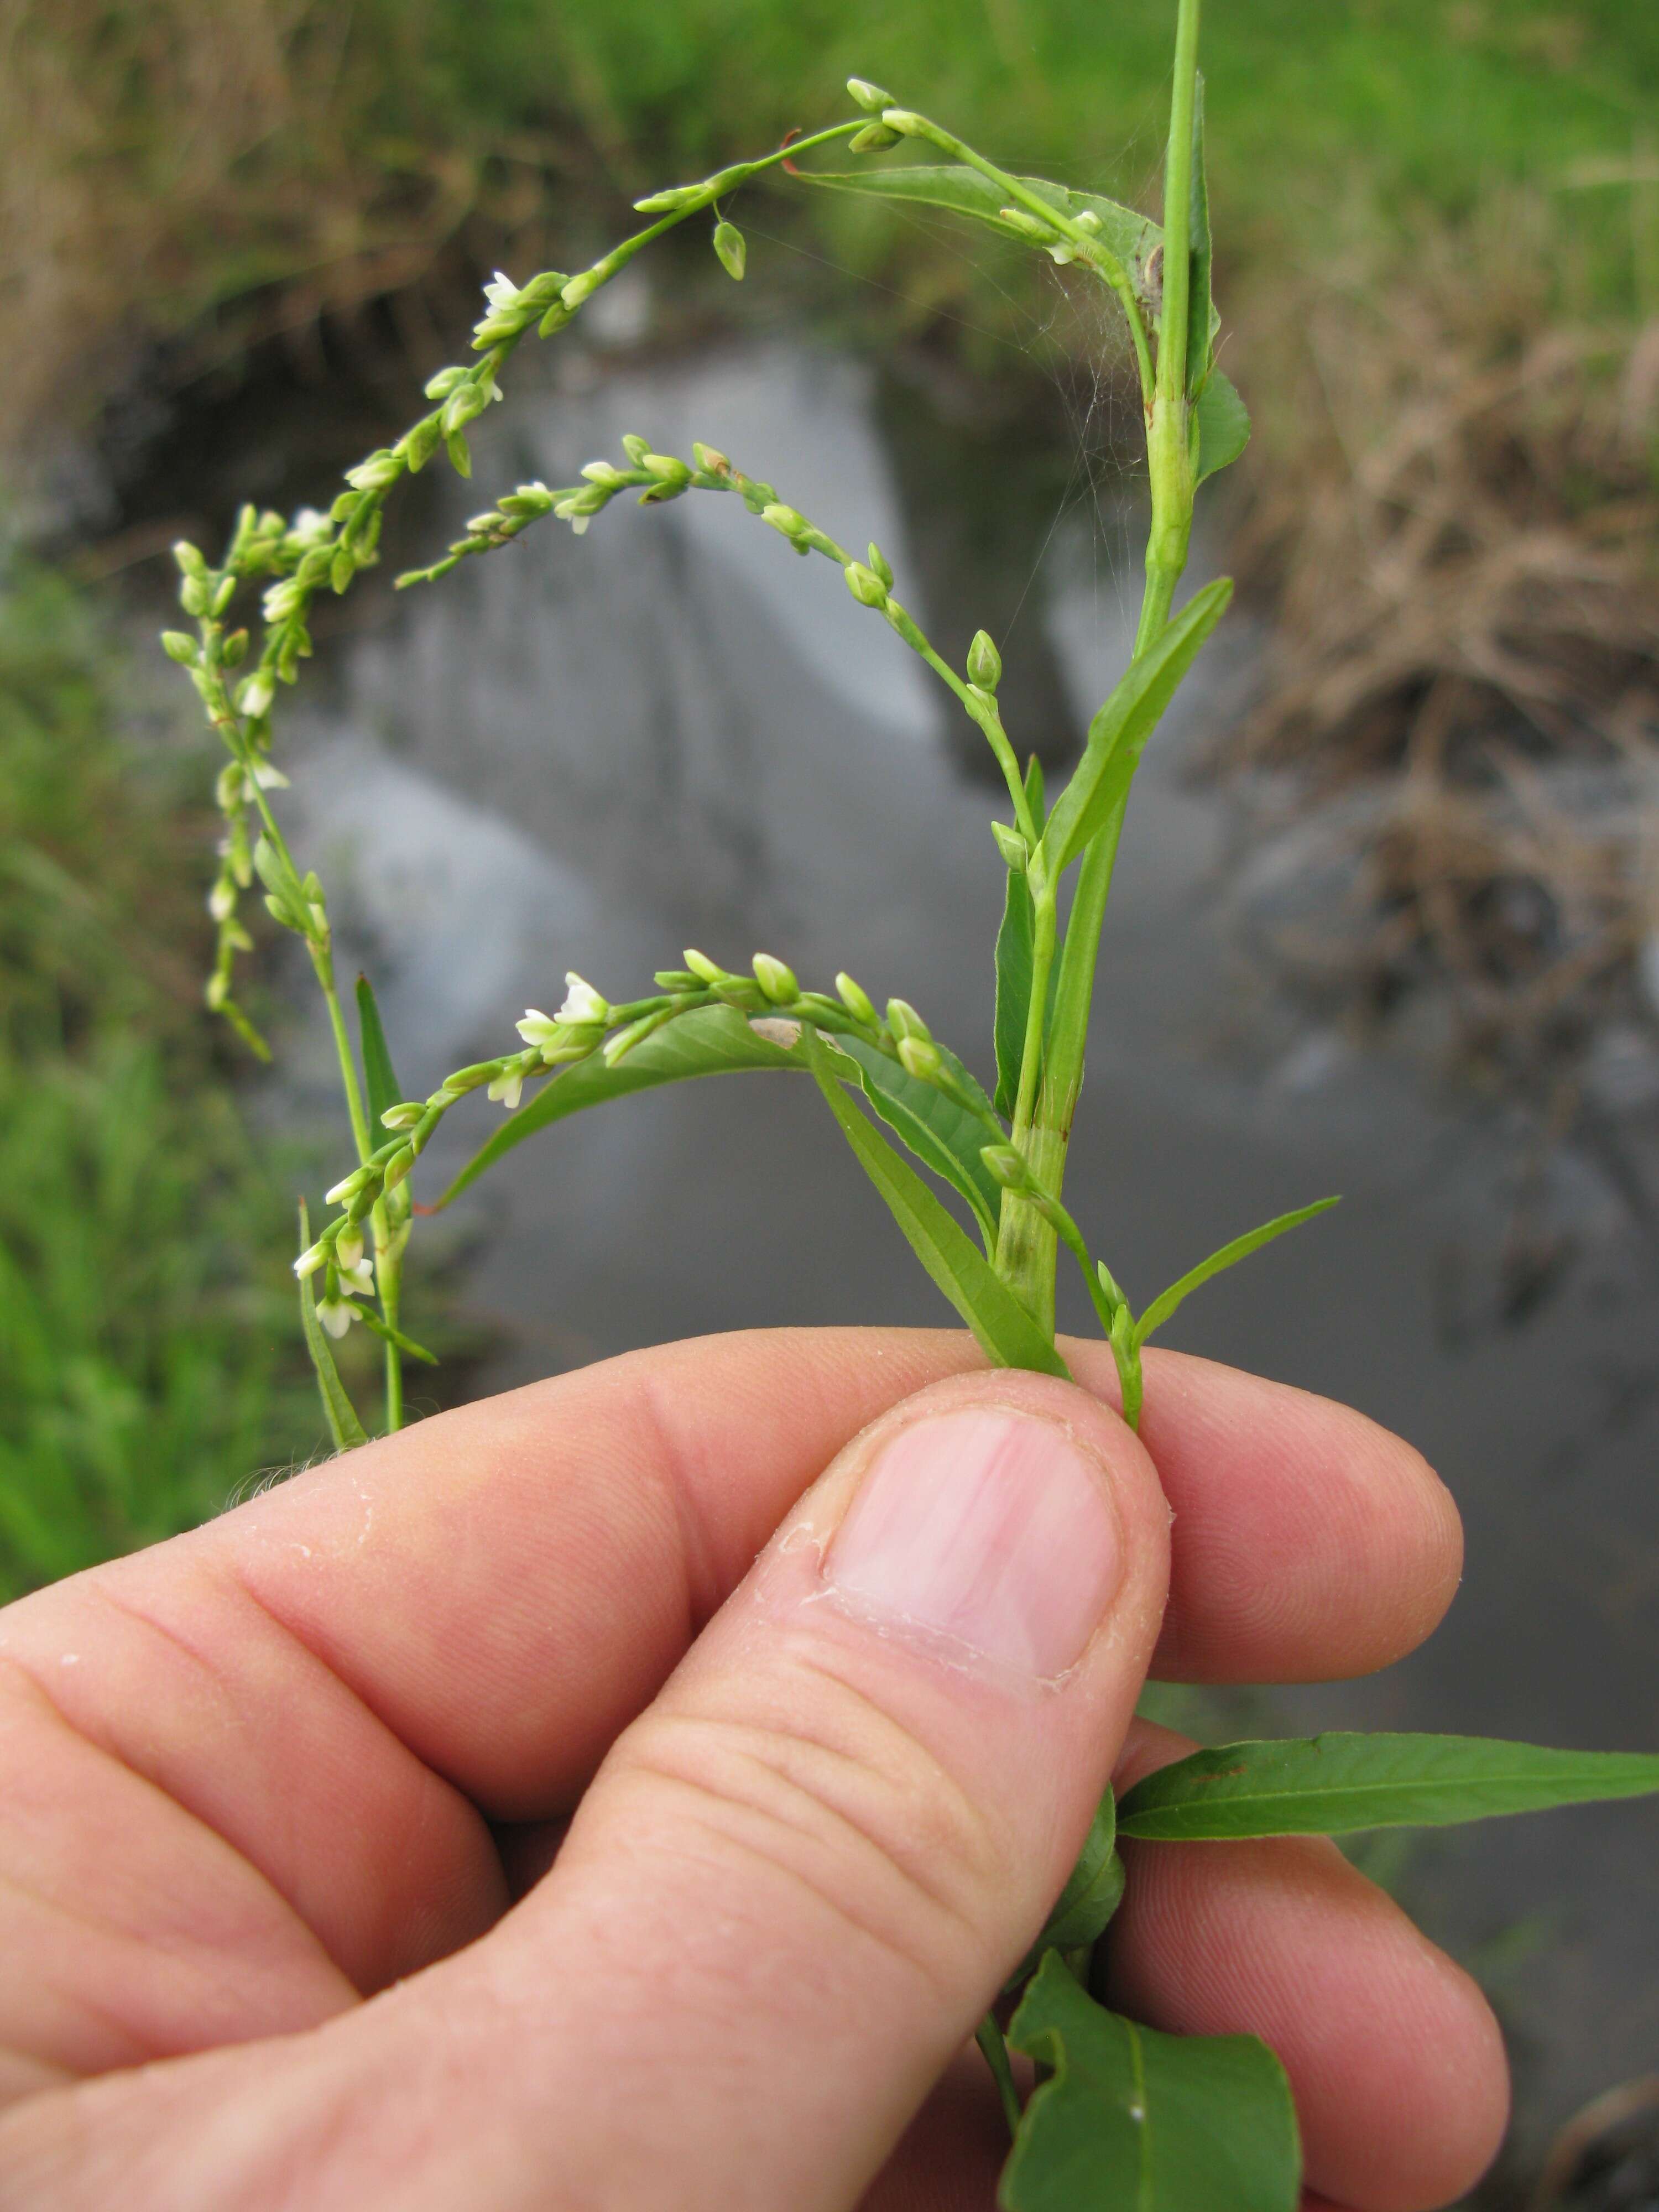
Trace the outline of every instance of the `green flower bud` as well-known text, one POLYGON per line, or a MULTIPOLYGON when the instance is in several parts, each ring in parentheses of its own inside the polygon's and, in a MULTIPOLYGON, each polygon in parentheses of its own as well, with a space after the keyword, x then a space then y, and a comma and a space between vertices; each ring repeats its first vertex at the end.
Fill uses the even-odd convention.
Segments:
POLYGON ((918 1079, 934 1083, 944 1074, 944 1064, 937 1047, 929 1039, 908 1035, 898 1041, 897 1052, 900 1061, 908 1073, 918 1079))
POLYGON ((633 204, 635 211, 648 213, 671 212, 696 205, 707 189, 698 185, 683 187, 665 189, 637 200, 633 204))
POLYGON ((1055 233, 1054 227, 1022 209, 1005 205, 998 210, 998 216, 1000 221, 1031 240, 1047 246, 1054 240, 1055 233))
POLYGON ((222 662, 226 668, 234 669, 245 659, 249 647, 249 632, 244 628, 229 634, 224 640, 222 650, 222 662))
POLYGON ((386 1109, 380 1117, 383 1127, 392 1131, 404 1131, 413 1127, 421 1119, 424 1109, 418 1102, 401 1102, 386 1109))
POLYGON ((726 980, 726 971, 704 954, 694 948, 686 948, 683 956, 686 968, 694 975, 708 985, 715 985, 726 980))
POLYGON ((794 542, 810 527, 805 518, 792 507, 781 502, 774 502, 763 508, 760 519, 794 542))
POLYGON ((648 453, 643 456, 641 465, 662 484, 674 490, 683 489, 690 482, 691 471, 686 463, 676 457, 648 453))
POLYGON ((755 976, 765 995, 775 1004, 790 1004, 799 997, 799 987, 794 973, 785 963, 764 952, 757 952, 753 958, 752 965, 755 976))
POLYGON ((714 251, 723 267, 734 281, 743 281, 746 266, 746 242, 742 233, 728 221, 722 219, 715 227, 713 238, 714 251))
POLYGON ((872 542, 868 546, 868 567, 890 592, 894 583, 894 571, 877 544, 872 542))
POLYGON ((913 1038, 921 1042, 931 1042, 931 1032, 916 1010, 902 999, 892 998, 887 1002, 886 1015, 888 1024, 897 1039, 913 1038))
POLYGON ((981 1148, 981 1158, 994 1179, 1005 1188, 1017 1192, 1024 1188, 1029 1180, 1027 1164, 1023 1155, 1012 1145, 992 1145, 981 1148))
POLYGON ((884 605, 888 595, 887 587, 875 573, 862 563, 854 562, 848 563, 843 572, 849 591, 860 604, 867 607, 879 607, 884 605))
POLYGON ((878 1025, 875 1008, 868 995, 849 974, 842 970, 836 975, 836 988, 842 1003, 857 1021, 873 1027, 878 1025))
POLYGON ((573 312, 582 305, 603 283, 604 279, 592 269, 573 276, 562 289, 561 302, 566 309, 573 312))
POLYGON ((848 151, 856 154, 884 150, 900 143, 900 135, 878 120, 867 125, 850 140, 848 151))
POLYGON ((440 370, 428 380, 424 387, 424 396, 434 400, 444 400, 471 372, 466 367, 453 366, 440 370))
POLYGON ((651 450, 648 441, 634 434, 623 434, 620 442, 635 469, 646 465, 646 458, 651 450))
POLYGON ((1002 858, 1012 872, 1024 872, 1028 865, 1029 853, 1024 838, 1017 829, 994 820, 991 825, 993 836, 1002 858))
POLYGON ((416 1155, 412 1147, 404 1146, 386 1163, 382 1178, 382 1189, 389 1193, 407 1177, 413 1167, 416 1155))
POLYGON ((206 562, 199 550, 188 541, 181 540, 175 543, 172 550, 177 565, 184 576, 205 580, 208 572, 206 562))
POLYGON ((161 635, 163 649, 170 659, 182 665, 193 666, 199 659, 199 647, 197 640, 189 634, 177 631, 165 631, 161 635))
POLYGON ((707 474, 725 475, 731 473, 732 464, 726 455, 719 450, 697 441, 692 449, 698 468, 707 474))
POLYGON ((883 88, 869 81, 856 77, 848 79, 846 88, 854 102, 866 113, 877 115, 893 105, 892 96, 883 88))
POLYGON ((967 671, 971 682, 994 695, 1003 673, 1001 658, 993 641, 985 630, 979 629, 972 641, 967 659, 967 671))
POLYGON ((185 613, 198 620, 208 614, 211 594, 205 579, 193 574, 187 574, 182 582, 179 592, 179 602, 185 613))

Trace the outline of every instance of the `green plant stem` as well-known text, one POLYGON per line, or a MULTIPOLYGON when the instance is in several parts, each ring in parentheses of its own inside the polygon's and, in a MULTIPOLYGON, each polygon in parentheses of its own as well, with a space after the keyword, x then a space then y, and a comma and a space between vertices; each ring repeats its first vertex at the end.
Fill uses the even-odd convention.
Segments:
MULTIPOLYGON (((375 1276, 382 1316, 388 1328, 395 1331, 400 1327, 401 1260, 386 1215, 386 1203, 383 1197, 374 1208, 372 1217, 376 1256, 375 1276)), ((386 1431, 396 1432, 403 1425, 404 1406, 402 1356, 395 1342, 384 1342, 386 1431)))
MULTIPOLYGON (((1144 653, 1164 629, 1188 556, 1194 488, 1186 387, 1193 128, 1195 100, 1200 0, 1180 0, 1170 140, 1164 179, 1163 310, 1147 434, 1152 514, 1135 655, 1144 653)), ((1052 1024, 1035 1038, 1042 1077, 1029 1124, 1014 1128, 1013 1139, 1043 1188, 1058 1196, 1063 1186, 1066 1153, 1082 1081, 1096 968, 1124 813, 1121 805, 1084 854, 1060 957, 1052 1024)), ((1045 1328, 1053 1328, 1056 1231, 1030 1201, 1011 1194, 1003 1206, 997 1268, 1045 1328)), ((1020 1088, 1023 1098, 1032 1073, 1033 1033, 1029 1027, 1020 1088)))
POLYGON ((1006 2040, 995 2017, 988 2014, 976 2030, 975 2039, 988 2063, 998 2089, 1012 2139, 1017 2136, 1022 2116, 1022 2109, 1008 2057, 1006 2040))

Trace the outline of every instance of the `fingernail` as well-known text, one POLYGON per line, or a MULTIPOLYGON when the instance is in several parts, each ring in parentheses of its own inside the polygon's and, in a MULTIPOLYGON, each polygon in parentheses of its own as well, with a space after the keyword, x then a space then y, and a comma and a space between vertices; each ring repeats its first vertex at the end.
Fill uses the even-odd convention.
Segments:
POLYGON ((851 1610, 884 1625, 902 1625, 951 1639, 977 1655, 1042 1680, 1060 1674, 1078 1661, 1118 1589, 1123 1571, 1122 1539, 1101 1472, 1056 1425, 1005 1408, 981 1407, 915 1420, 891 1437, 873 1462, 830 1549, 825 1568, 827 1587, 851 1610))

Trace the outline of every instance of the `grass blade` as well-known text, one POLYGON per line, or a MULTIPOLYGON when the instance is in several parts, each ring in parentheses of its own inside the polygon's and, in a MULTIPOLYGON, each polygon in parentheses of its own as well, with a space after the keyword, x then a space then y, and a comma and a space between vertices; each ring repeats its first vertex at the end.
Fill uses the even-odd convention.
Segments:
POLYGON ((1337 1834, 1385 1826, 1447 1825, 1561 1806, 1659 1793, 1659 1755, 1559 1750, 1491 1739, 1449 1735, 1330 1733, 1306 1739, 1240 1742, 1200 1752, 1149 1775, 1131 1790, 1119 1808, 1119 1833, 1153 1840, 1229 1839, 1301 1833, 1337 1834))
POLYGON ((1231 1241, 1186 1273, 1152 1302, 1135 1324, 1133 1340, 1137 1348, 1166 1322, 1194 1290, 1282 1235, 1335 1206, 1340 1198, 1332 1195, 1279 1216, 1231 1241))

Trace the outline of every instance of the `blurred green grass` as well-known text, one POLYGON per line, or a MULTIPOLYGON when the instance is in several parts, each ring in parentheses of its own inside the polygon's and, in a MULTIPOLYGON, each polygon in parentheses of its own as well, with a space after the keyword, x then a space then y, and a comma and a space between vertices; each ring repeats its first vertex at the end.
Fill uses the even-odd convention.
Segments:
POLYGON ((276 1163, 252 1140, 200 1007, 199 810, 181 808, 177 761, 143 761, 116 738, 117 691, 125 653, 108 623, 62 577, 13 556, 0 562, 0 1599, 190 1525, 222 1505, 239 1480, 314 1449, 321 1423, 309 1378, 295 1351, 293 1303, 283 1285, 292 1227, 276 1163))

